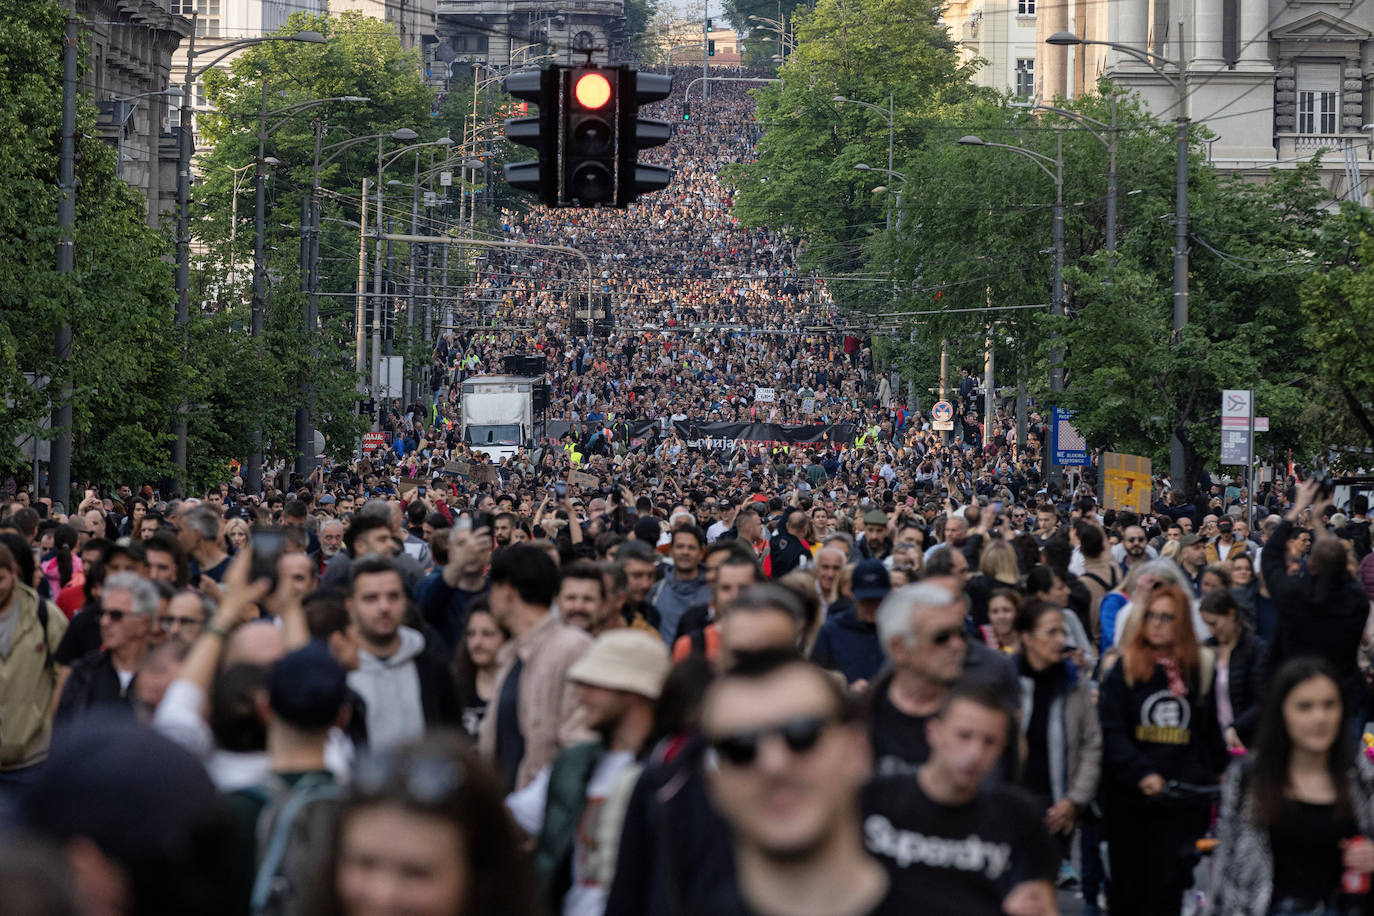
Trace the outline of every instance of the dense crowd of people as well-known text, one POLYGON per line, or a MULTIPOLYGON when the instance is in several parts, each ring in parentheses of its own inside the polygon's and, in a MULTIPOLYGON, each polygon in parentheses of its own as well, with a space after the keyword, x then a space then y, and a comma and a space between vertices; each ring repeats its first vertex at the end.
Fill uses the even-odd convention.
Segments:
POLYGON ((389 446, 302 478, 277 468, 260 494, 235 479, 191 497, 92 484, 74 511, 12 485, 0 506, 0 836, 0 913, 282 913, 507 916, 1050 914, 1075 897, 1082 912, 1165 916, 1202 902, 1209 913, 1302 916, 1365 913, 1374 858, 1374 769, 1360 743, 1368 711, 1374 565, 1366 494, 1337 507, 1317 480, 1284 479, 1250 496, 1225 480, 1161 491, 1145 513, 1103 507, 1091 470, 1066 490, 1041 476, 1038 431, 1019 444, 1002 416, 985 446, 974 378, 959 381, 959 428, 945 438, 892 395, 862 343, 837 334, 823 284, 798 272, 785 239, 736 225, 719 170, 749 153, 751 102, 727 83, 666 149, 676 182, 630 211, 509 214, 509 237, 576 246, 594 256, 617 303, 610 336, 586 336, 566 313, 576 270, 492 258, 479 285, 486 325, 445 339, 436 355, 437 405, 396 405, 389 446), (472 455, 454 435, 462 377, 500 371, 506 355, 545 356, 552 408, 572 426, 480 474, 447 464, 472 455), (851 423, 855 439, 796 447, 690 439, 672 423, 730 419, 795 425, 851 423))

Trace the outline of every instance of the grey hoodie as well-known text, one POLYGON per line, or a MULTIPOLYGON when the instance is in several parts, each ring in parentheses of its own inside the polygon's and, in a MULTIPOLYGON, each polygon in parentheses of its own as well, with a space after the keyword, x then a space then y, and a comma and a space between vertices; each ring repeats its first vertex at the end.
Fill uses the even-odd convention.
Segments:
POLYGON ((423 736, 425 724, 419 677, 414 661, 425 649, 425 637, 418 631, 402 625, 399 629, 400 646, 389 658, 381 659, 364 650, 359 651, 359 668, 347 675, 348 685, 362 697, 366 705, 368 743, 371 748, 386 749, 423 736))
POLYGON ((703 574, 692 580, 680 580, 673 569, 669 569, 662 580, 654 584, 647 597, 648 603, 654 606, 660 615, 659 630, 662 637, 668 644, 675 638, 679 621, 688 609, 695 605, 709 601, 710 589, 703 574))

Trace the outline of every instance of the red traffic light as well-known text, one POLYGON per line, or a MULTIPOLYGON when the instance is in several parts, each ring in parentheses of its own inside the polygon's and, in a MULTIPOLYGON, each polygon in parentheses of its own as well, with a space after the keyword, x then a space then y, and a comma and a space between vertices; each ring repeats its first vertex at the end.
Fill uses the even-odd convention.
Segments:
POLYGON ((603 74, 595 72, 589 72, 578 77, 574 86, 574 96, 578 104, 587 110, 595 110, 604 107, 611 99, 612 91, 610 82, 603 74))

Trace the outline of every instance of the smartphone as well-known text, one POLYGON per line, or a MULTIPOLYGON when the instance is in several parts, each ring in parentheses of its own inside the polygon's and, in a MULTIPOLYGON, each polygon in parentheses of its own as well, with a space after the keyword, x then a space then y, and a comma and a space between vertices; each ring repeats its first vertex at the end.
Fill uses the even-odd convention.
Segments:
POLYGON ((559 480, 554 483, 554 490, 556 495, 560 497, 566 496, 567 492, 567 482, 559 480))
POLYGON ((453 527, 460 532, 468 532, 472 530, 473 522, 471 516, 465 514, 456 519, 453 527))
POLYGON ((427 493, 427 489, 424 487, 418 487, 417 490, 418 497, 422 499, 426 497, 427 493))
POLYGON ((277 584, 278 562, 283 553, 285 540, 283 531, 279 528, 267 528, 254 531, 251 536, 252 554, 250 572, 250 581, 256 581, 268 578, 274 591, 277 584))
POLYGON ((994 511, 1000 513, 1003 509, 1003 502, 1000 500, 996 500, 991 503, 991 506, 994 511))

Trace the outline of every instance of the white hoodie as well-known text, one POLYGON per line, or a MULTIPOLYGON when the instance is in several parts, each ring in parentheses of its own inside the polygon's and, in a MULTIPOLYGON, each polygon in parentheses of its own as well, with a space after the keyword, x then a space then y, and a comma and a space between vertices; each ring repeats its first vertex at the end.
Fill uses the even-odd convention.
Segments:
POLYGON ((359 651, 359 668, 347 675, 348 685, 362 697, 366 704, 366 720, 369 748, 387 749, 424 736, 425 724, 419 677, 414 661, 425 649, 425 637, 418 631, 402 625, 399 629, 400 646, 389 658, 381 659, 364 650, 359 651))

